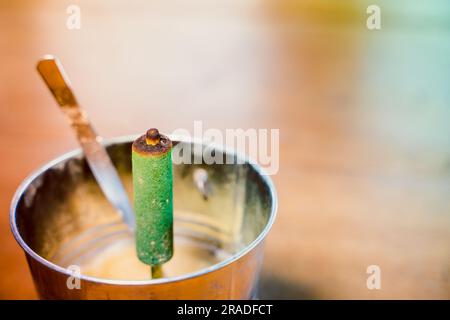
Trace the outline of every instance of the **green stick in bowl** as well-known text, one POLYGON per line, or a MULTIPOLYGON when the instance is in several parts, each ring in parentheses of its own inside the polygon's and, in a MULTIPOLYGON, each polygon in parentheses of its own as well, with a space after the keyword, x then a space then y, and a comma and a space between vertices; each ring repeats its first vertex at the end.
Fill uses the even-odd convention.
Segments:
POLYGON ((173 180, 171 155, 172 143, 168 137, 159 133, 157 129, 152 128, 145 135, 141 136, 134 141, 132 147, 132 164, 134 195, 134 207, 136 218, 136 229, 135 233, 137 256, 145 264, 152 266, 152 277, 162 277, 161 265, 171 259, 173 252, 173 180))

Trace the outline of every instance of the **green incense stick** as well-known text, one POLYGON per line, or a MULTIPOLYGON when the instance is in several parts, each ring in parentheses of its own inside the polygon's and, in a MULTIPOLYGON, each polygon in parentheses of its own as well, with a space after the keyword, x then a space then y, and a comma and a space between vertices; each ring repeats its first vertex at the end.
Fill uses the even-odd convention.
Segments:
POLYGON ((140 137, 133 142, 132 149, 132 164, 134 195, 134 207, 136 218, 136 229, 135 233, 137 256, 144 263, 154 267, 160 273, 160 265, 168 261, 173 256, 173 183, 171 153, 172 147, 172 141, 167 137, 160 134, 157 129, 149 129, 146 134, 140 137))

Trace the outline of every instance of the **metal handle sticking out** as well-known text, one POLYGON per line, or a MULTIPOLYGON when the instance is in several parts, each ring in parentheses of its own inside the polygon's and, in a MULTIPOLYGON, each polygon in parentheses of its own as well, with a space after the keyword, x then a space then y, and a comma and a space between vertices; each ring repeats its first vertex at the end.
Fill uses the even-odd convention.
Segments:
POLYGON ((109 201, 120 213, 124 222, 133 230, 135 225, 134 214, 124 187, 110 158, 101 142, 102 138, 96 134, 88 119, 85 111, 79 106, 73 93, 69 81, 59 60, 53 56, 47 55, 37 63, 37 69, 56 100, 69 121, 85 154, 87 162, 98 184, 106 197, 109 201))

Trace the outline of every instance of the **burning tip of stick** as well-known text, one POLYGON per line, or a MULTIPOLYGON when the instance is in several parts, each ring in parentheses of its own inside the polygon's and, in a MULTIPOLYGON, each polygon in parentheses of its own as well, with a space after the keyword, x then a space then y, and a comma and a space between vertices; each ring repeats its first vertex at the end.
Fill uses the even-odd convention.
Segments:
POLYGON ((153 146, 159 143, 160 141, 160 136, 159 131, 155 128, 151 128, 153 129, 149 129, 146 134, 146 143, 149 145, 153 145, 153 146))

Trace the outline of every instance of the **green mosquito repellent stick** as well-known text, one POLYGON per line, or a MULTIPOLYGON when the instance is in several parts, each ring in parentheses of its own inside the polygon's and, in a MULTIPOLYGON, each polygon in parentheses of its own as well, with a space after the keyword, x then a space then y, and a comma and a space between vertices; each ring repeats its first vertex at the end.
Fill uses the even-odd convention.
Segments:
POLYGON ((132 164, 134 195, 134 209, 136 217, 136 229, 135 233, 137 256, 144 263, 152 266, 152 272, 154 276, 161 275, 160 265, 170 260, 173 254, 173 180, 171 155, 172 143, 168 137, 159 133, 157 129, 149 129, 145 135, 141 136, 134 141, 132 147, 132 164))

